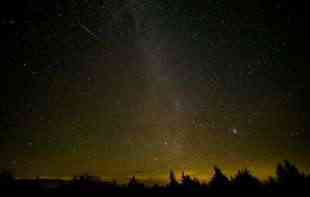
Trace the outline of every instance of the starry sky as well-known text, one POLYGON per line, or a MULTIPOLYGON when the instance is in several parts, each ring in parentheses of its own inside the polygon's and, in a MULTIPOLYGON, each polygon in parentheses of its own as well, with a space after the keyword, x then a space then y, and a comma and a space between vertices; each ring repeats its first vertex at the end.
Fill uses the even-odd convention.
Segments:
POLYGON ((0 169, 12 168, 18 177, 66 177, 86 173, 123 180, 133 175, 146 179, 167 179, 169 170, 184 171, 199 178, 209 178, 214 164, 219 166, 230 176, 238 169, 247 167, 258 177, 263 178, 274 174, 275 165, 286 158, 305 171, 310 173, 310 141, 308 101, 308 78, 307 68, 309 60, 306 48, 306 6, 292 1, 284 0, 227 1, 223 0, 78 0, 30 1, 8 3, 2 6, 0 22, 2 32, 0 126, 0 169))

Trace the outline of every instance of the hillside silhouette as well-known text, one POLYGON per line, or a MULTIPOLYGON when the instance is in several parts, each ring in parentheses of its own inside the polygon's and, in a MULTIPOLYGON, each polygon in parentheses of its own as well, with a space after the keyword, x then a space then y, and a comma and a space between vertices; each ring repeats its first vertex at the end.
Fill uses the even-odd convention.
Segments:
POLYGON ((156 184, 152 186, 146 186, 143 182, 138 180, 135 176, 131 177, 126 185, 117 184, 116 181, 108 182, 100 179, 100 178, 86 174, 79 176, 74 176, 71 180, 51 179, 42 179, 38 178, 29 180, 30 179, 16 179, 12 172, 4 169, 0 174, 0 187, 1 193, 29 192, 58 193, 86 193, 90 192, 103 193, 173 193, 196 193, 214 195, 221 195, 242 194, 258 196, 272 194, 279 194, 292 193, 296 194, 301 193, 305 194, 309 192, 310 182, 310 176, 304 173, 299 171, 297 167, 288 161, 285 161, 277 165, 276 170, 276 176, 264 181, 262 181, 257 178, 247 169, 239 170, 235 176, 229 178, 223 173, 219 167, 215 166, 213 171, 213 175, 208 183, 202 183, 197 179, 188 175, 183 172, 180 181, 177 180, 174 171, 170 171, 168 184, 160 186, 156 184))

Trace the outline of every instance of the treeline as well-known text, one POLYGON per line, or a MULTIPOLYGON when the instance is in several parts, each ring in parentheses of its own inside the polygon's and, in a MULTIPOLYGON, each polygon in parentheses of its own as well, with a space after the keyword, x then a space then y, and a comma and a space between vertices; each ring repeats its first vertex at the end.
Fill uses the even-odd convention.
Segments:
POLYGON ((200 193, 214 195, 246 194, 251 196, 271 194, 297 193, 304 194, 309 193, 310 188, 310 176, 300 172, 296 166, 285 160, 284 162, 277 165, 276 170, 276 176, 264 181, 261 181, 256 177, 247 169, 239 170, 235 176, 228 178, 218 167, 214 167, 214 172, 209 182, 205 183, 200 182, 199 180, 183 173, 180 181, 177 180, 174 172, 170 170, 169 177, 169 183, 163 186, 160 186, 156 184, 152 186, 146 186, 144 183, 133 176, 126 185, 120 185, 115 182, 117 181, 111 182, 102 181, 100 178, 88 175, 76 176, 70 181, 58 180, 46 180, 38 178, 31 180, 17 180, 10 171, 3 171, 0 175, 0 188, 1 192, 54 192, 59 193, 63 192, 76 193, 90 192, 107 193, 125 193, 129 192, 148 193, 200 193))

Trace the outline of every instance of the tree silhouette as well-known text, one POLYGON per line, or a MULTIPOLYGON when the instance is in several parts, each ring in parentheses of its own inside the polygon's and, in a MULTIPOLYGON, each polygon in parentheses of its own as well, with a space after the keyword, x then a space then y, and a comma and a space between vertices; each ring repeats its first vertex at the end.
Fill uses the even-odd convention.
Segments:
POLYGON ((128 186, 132 186, 130 187, 137 185, 138 183, 138 182, 135 177, 136 176, 134 176, 130 178, 128 184, 128 186))
POLYGON ((261 190, 261 184, 259 180, 254 176, 252 175, 248 169, 243 169, 245 170, 239 170, 236 175, 231 181, 234 188, 240 192, 257 192, 261 190))
POLYGON ((233 182, 238 185, 254 185, 259 184, 259 180, 254 176, 252 175, 248 169, 243 169, 245 170, 240 170, 238 171, 236 176, 232 179, 232 183, 233 182))
POLYGON ((292 164, 288 161, 286 160, 282 163, 278 164, 276 171, 277 178, 278 182, 278 186, 277 190, 293 191, 298 189, 299 190, 304 190, 308 187, 306 187, 307 183, 307 179, 305 175, 306 174, 301 173, 294 164, 292 164))
POLYGON ((139 191, 143 191, 144 189, 144 184, 139 182, 136 178, 135 176, 134 176, 130 178, 128 183, 128 187, 129 191, 135 191, 135 192, 139 191))
POLYGON ((171 170, 169 173, 169 180, 168 187, 171 189, 176 189, 179 183, 177 182, 176 177, 174 171, 171 170))
POLYGON ((229 184, 229 180, 217 166, 214 166, 214 173, 209 183, 209 187, 213 189, 219 188, 224 189, 222 188, 227 188, 229 184))
POLYGON ((191 177, 183 172, 179 183, 177 180, 174 171, 169 171, 169 183, 165 186, 155 185, 152 187, 147 187, 134 176, 130 178, 127 186, 117 185, 116 181, 110 182, 105 182, 97 177, 86 174, 79 176, 74 176, 71 181, 38 179, 23 180, 16 180, 12 172, 8 170, 5 170, 0 173, 0 190, 7 192, 13 192, 17 191, 21 192, 25 191, 44 192, 54 191, 59 192, 79 192, 83 193, 96 192, 106 193, 113 192, 126 192, 169 193, 188 192, 186 193, 198 192, 202 192, 207 195, 213 196, 221 195, 242 194, 246 194, 250 196, 273 194, 279 195, 279 194, 304 192, 308 192, 310 185, 310 175, 306 175, 298 170, 296 166, 287 161, 285 161, 277 165, 276 172, 276 177, 270 177, 267 181, 261 182, 246 169, 238 171, 236 175, 229 180, 219 168, 215 166, 214 169, 214 174, 209 182, 201 184, 198 179, 191 177))
POLYGON ((200 186, 200 182, 195 178, 190 177, 192 176, 187 175, 186 176, 184 172, 182 172, 181 183, 182 188, 186 191, 196 191, 198 190, 200 186))
POLYGON ((299 182, 306 177, 305 176, 305 175, 299 172, 299 171, 296 166, 290 163, 290 162, 286 160, 282 163, 284 164, 278 164, 276 171, 277 177, 280 184, 291 184, 299 182))

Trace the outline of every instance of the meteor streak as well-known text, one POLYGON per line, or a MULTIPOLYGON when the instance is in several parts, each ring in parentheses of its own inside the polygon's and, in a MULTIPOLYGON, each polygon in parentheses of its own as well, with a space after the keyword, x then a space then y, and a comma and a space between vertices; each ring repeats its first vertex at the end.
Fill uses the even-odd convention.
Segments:
POLYGON ((94 39, 101 42, 103 41, 92 31, 86 26, 82 24, 79 22, 78 21, 78 25, 86 32, 94 39))

